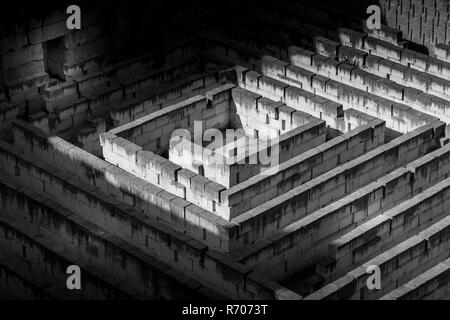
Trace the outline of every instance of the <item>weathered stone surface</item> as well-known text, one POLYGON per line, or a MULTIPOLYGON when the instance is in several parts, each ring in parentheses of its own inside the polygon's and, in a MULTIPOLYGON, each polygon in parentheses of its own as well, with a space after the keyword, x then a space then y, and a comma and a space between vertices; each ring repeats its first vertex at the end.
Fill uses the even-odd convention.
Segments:
POLYGON ((448 299, 450 236, 449 199, 450 147, 450 65, 449 50, 450 18, 445 1, 380 0, 386 25, 377 30, 367 30, 344 3, 336 10, 303 0, 285 6, 250 4, 252 14, 240 21, 244 13, 227 9, 221 19, 214 19, 219 11, 208 6, 173 8, 156 19, 154 3, 137 8, 101 0, 83 6, 82 29, 69 31, 66 27, 66 13, 61 9, 20 18, 8 28, 0 27, 0 230, 0 297, 5 289, 27 298, 74 298, 65 288, 65 264, 79 264, 87 276, 84 291, 77 297, 97 299, 109 298, 316 299, 448 299), (383 284, 380 290, 367 289, 368 267, 379 266, 383 284), (124 11, 129 19, 118 18, 124 11))

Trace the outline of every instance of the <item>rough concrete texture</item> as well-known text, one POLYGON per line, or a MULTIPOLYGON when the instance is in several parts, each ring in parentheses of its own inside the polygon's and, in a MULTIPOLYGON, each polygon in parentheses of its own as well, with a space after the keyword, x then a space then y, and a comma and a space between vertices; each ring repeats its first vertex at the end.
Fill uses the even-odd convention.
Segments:
POLYGON ((450 299, 450 177, 450 76, 449 17, 445 1, 381 0, 383 18, 381 30, 366 30, 359 16, 349 16, 345 6, 336 9, 303 0, 283 6, 255 1, 244 4, 232 3, 214 10, 206 6, 165 11, 154 3, 135 10, 123 1, 106 8, 108 0, 87 6, 82 30, 67 31, 64 10, 52 8, 11 22, 9 27, 0 29, 0 232, 6 236, 0 239, 0 299, 8 293, 19 299, 405 299, 450 299), (82 293, 65 289, 66 267, 71 264, 79 265, 86 276, 82 293), (369 265, 380 267, 382 290, 369 290, 366 285, 369 265), (214 132, 225 138, 228 130, 241 133, 230 140, 206 137, 205 132, 214 132), (107 10, 121 23, 114 24, 102 13, 107 10), (126 12, 134 19, 118 20, 120 12, 126 12))

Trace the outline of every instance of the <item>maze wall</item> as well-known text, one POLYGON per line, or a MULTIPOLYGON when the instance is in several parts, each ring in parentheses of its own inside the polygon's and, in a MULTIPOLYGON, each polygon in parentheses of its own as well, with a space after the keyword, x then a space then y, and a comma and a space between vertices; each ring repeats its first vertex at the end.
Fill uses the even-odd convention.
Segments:
MULTIPOLYGON (((0 245, 0 298, 41 299, 350 299, 450 299, 449 270, 450 223, 448 194, 450 190, 450 100, 448 30, 448 10, 442 1, 380 0, 384 18, 381 30, 366 30, 361 17, 351 17, 341 10, 304 0, 281 7, 268 3, 231 4, 213 9, 201 5, 186 12, 171 11, 168 20, 151 31, 136 32, 133 39, 118 39, 136 26, 132 23, 111 27, 101 13, 107 2, 90 6, 82 30, 67 32, 64 11, 40 12, 22 28, 0 30, 0 112, 1 116, 0 171, 0 245), (66 289, 66 267, 75 264, 83 270, 83 292, 66 289), (370 290, 366 284, 373 266, 380 268, 382 289, 370 290), (221 140, 228 130, 241 133, 230 140, 221 140), (147 32, 158 35, 150 45, 147 32), (212 139, 206 137, 206 132, 219 134, 212 139)), ((162 7, 148 4, 139 14, 123 3, 110 7, 108 12, 128 11, 138 19, 159 14, 162 7)), ((161 20, 144 23, 147 27, 161 20)))

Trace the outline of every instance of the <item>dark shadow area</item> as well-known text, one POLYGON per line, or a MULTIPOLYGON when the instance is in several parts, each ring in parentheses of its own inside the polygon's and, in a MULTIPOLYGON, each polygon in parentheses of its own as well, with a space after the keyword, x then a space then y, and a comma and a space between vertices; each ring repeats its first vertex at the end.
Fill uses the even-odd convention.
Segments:
MULTIPOLYGON (((151 80, 162 85, 162 92, 188 73, 205 76, 215 76, 217 82, 237 82, 236 73, 229 68, 235 63, 241 64, 251 70, 261 71, 260 60, 263 54, 271 55, 281 60, 289 61, 288 46, 297 46, 314 51, 314 37, 321 36, 338 41, 338 28, 349 28, 362 31, 362 21, 367 18, 366 7, 378 1, 368 0, 343 1, 321 0, 178 1, 172 0, 160 1, 86 0, 77 2, 83 12, 95 12, 102 33, 107 40, 101 44, 104 52, 98 59, 98 63, 104 71, 109 65, 145 55, 150 55, 151 66, 129 81, 144 81, 147 72, 154 72, 151 80), (168 52, 173 53, 176 49, 187 50, 186 43, 193 44, 190 59, 195 62, 180 75, 165 67, 182 66, 186 61, 174 63, 168 52), (239 41, 249 46, 239 46, 239 41)), ((155 292, 154 298, 174 298, 159 287, 158 272, 178 270, 186 271, 190 279, 202 279, 198 283, 190 284, 199 295, 194 298, 207 296, 209 288, 219 283, 214 289, 220 294, 241 294, 246 298, 250 297, 248 286, 264 298, 274 298, 273 293, 263 285, 253 283, 248 270, 229 264, 226 254, 220 255, 208 245, 208 240, 218 235, 190 220, 172 208, 172 198, 155 198, 149 201, 143 187, 148 187, 144 180, 136 178, 120 169, 112 168, 99 157, 70 153, 71 145, 60 149, 54 148, 49 141, 54 135, 44 135, 37 130, 32 133, 26 162, 13 152, 5 151, 15 163, 8 173, 22 183, 44 177, 41 189, 35 192, 55 199, 62 205, 73 193, 89 200, 86 205, 75 196, 73 213, 101 225, 97 235, 102 233, 102 228, 111 228, 127 249, 158 264, 156 257, 165 261, 149 280, 146 262, 137 263, 144 270, 142 278, 155 292), (220 281, 233 283, 234 288, 225 293, 221 292, 220 281), (39 158, 47 162, 43 165, 40 161, 32 162, 39 158), (62 171, 53 173, 52 166, 62 171), (47 190, 58 190, 56 195, 47 190), (189 267, 178 267, 182 262, 189 267), (151 241, 159 246, 152 248, 151 241)), ((24 35, 26 39, 24 46, 31 46, 33 26, 54 11, 64 12, 72 0, 30 2, 16 1, 2 7, 1 13, 0 38, 13 38, 17 35, 24 35)), ((41 85, 38 94, 43 95, 40 89, 60 85, 66 81, 66 57, 61 54, 62 37, 55 37, 44 42, 45 71, 50 78, 45 85, 41 85)), ((63 124, 57 135, 76 145, 74 136, 93 116, 94 92, 87 93, 80 89, 81 80, 74 87, 71 98, 89 100, 88 111, 82 114, 81 125, 68 134, 63 124)), ((301 294, 307 294, 321 286, 323 281, 316 273, 316 264, 296 274, 301 279, 290 285, 301 294)), ((35 106, 28 100, 20 106, 17 118, 29 121, 33 113, 44 113, 50 122, 66 110, 49 111, 40 105, 35 106)), ((95 238, 94 232, 78 231, 76 226, 59 217, 78 240, 89 253, 109 249, 99 246, 94 249, 89 245, 90 237, 95 238)), ((104 132, 115 127, 106 99, 95 116, 106 121, 104 132)), ((135 98, 138 90, 127 92, 127 79, 117 85, 117 101, 135 98)), ((406 48, 428 54, 428 49, 406 40, 401 43, 406 48)), ((123 270, 127 270, 127 259, 112 249, 108 253, 121 264, 123 270)), ((111 71, 110 78, 100 84, 105 92, 111 88, 111 79, 120 77, 111 71)), ((1 77, 1 89, 5 88, 5 100, 11 100, 11 89, 1 77)), ((241 241, 240 226, 233 226, 229 236, 241 241)), ((328 140, 340 134, 337 129, 328 129, 328 140)), ((394 139, 400 133, 389 131, 387 141, 394 139)), ((46 220, 36 221, 30 223, 45 227, 46 220)), ((162 149, 158 152, 167 158, 169 149, 162 149)), ((238 118, 234 127, 243 127, 238 118)), ((151 107, 163 105, 152 101, 151 107)), ((52 123, 48 126, 53 129, 57 125, 52 123)), ((56 210, 51 216, 59 216, 56 210)), ((89 74, 85 69, 81 74, 89 74)))

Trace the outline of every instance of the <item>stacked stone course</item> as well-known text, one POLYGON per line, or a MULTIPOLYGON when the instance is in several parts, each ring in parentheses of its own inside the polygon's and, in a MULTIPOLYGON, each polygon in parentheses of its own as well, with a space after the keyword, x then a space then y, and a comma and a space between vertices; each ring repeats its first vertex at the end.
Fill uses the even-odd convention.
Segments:
MULTIPOLYGON (((12 33, 0 29, 0 173, 0 230, 6 236, 0 240, 0 297, 10 290, 18 298, 165 299, 421 299, 450 297, 449 267, 450 225, 449 204, 450 144, 448 140, 450 110, 448 11, 442 1, 382 0, 384 23, 379 31, 366 30, 360 20, 319 5, 292 4, 292 11, 252 3, 245 7, 259 13, 250 18, 247 13, 233 11, 230 18, 215 24, 205 8, 192 9, 190 23, 184 23, 173 13, 172 40, 164 42, 159 50, 112 61, 109 50, 117 44, 108 32, 107 19, 102 18, 103 5, 88 7, 82 30, 70 32, 65 28, 66 15, 60 10, 29 21, 12 33), (241 129, 245 135, 239 139, 277 139, 266 151, 279 150, 276 168, 267 168, 260 163, 214 163, 204 141, 194 141, 198 122, 202 133, 209 129, 241 129), (71 264, 80 265, 85 279, 85 291, 71 292, 65 289, 65 268, 71 264), (370 290, 365 286, 371 264, 380 267, 382 290, 370 290), (181 128, 193 138, 172 143, 173 132, 181 128), (405 39, 428 47, 429 55, 406 46, 405 39), (325 23, 335 17, 342 27, 333 29, 325 23)), ((244 161, 263 153, 244 152, 244 161)), ((217 152, 229 151, 224 144, 217 152)))

